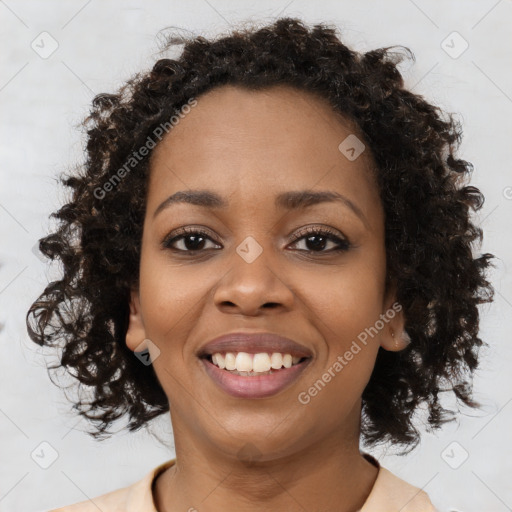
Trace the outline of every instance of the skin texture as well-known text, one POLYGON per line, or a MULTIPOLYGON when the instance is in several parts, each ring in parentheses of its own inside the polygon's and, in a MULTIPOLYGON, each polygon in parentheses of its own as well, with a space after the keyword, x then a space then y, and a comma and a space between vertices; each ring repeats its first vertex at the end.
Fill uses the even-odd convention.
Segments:
POLYGON ((350 346, 360 333, 373 324, 396 302, 392 289, 385 293, 386 266, 383 209, 371 171, 374 164, 369 147, 354 161, 349 161, 337 148, 349 134, 359 134, 355 125, 332 110, 327 101, 282 85, 257 92, 226 85, 198 97, 198 105, 171 131, 153 153, 143 233, 139 290, 132 290, 127 345, 132 351, 145 349, 143 340, 148 339, 161 351, 152 364, 169 401, 178 463, 157 478, 154 495, 159 512, 197 508, 202 511, 321 510, 355 511, 364 504, 377 476, 377 469, 359 453, 361 395, 371 375, 379 346, 391 351, 406 348, 399 339, 405 320, 400 312, 307 404, 300 404, 296 395, 312 386, 350 346), (195 353, 206 342, 222 334, 236 331, 277 333, 296 340, 310 348, 314 357, 299 379, 278 394, 264 399, 237 399, 226 394, 208 377, 195 353), (326 202, 296 211, 274 207, 274 198, 279 193, 303 189, 336 191, 359 207, 363 220, 341 202, 326 202), (173 205, 154 216, 155 209, 171 194, 190 189, 210 189, 230 202, 227 209, 209 209, 188 204, 173 205), (211 235, 196 256, 186 252, 185 239, 173 243, 182 253, 160 246, 166 236, 184 226, 205 228, 211 235), (318 250, 304 237, 292 243, 292 235, 306 226, 326 227, 353 245, 346 251, 334 252, 335 241, 318 250), (238 255, 235 248, 249 235, 264 249, 261 255, 250 264, 238 255), (250 464, 238 451, 253 445, 258 449, 258 460, 250 464))

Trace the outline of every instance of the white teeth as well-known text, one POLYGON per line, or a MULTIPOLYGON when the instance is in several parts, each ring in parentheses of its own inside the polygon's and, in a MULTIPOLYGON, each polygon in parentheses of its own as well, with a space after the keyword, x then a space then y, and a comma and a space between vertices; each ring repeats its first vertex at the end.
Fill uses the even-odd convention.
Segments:
POLYGON ((266 353, 257 353, 259 354, 254 354, 252 362, 252 366, 251 370, 257 372, 265 372, 271 370, 271 363, 270 356, 266 353))
POLYGON ((280 369, 282 366, 283 362, 281 353, 272 353, 271 358, 271 368, 276 369, 280 369))
POLYGON ((240 352, 236 354, 235 364, 236 370, 241 371, 252 371, 252 359, 251 355, 245 352, 240 352))
POLYGON ((225 358, 219 353, 217 353, 212 355, 212 362, 220 368, 223 369, 225 368, 225 358))
POLYGON ((228 351, 226 354, 216 353, 212 355, 212 363, 222 369, 244 372, 254 372, 261 373, 270 371, 272 369, 289 368, 299 362, 301 358, 290 355, 292 354, 271 353, 262 353, 252 354, 244 352, 233 353, 228 351))
POLYGON ((235 365, 236 358, 234 353, 228 352, 225 357, 225 369, 228 370, 236 370, 236 363, 235 365))

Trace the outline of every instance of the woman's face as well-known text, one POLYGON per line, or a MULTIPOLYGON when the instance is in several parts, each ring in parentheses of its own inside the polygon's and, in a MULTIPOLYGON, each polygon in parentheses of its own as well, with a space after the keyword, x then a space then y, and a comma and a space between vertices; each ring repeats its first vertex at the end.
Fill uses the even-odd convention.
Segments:
POLYGON ((240 450, 253 445, 262 460, 293 454, 330 436, 359 443, 360 399, 371 374, 379 346, 393 350, 392 329, 400 333, 402 316, 393 309, 394 295, 385 296, 386 265, 384 235, 384 213, 372 174, 373 161, 368 146, 360 154, 362 137, 355 127, 333 112, 325 101, 288 87, 277 87, 257 92, 226 85, 200 96, 197 103, 153 151, 142 244, 139 291, 133 291, 127 343, 133 351, 151 350, 155 372, 169 400, 175 436, 188 436, 197 446, 241 458, 240 450), (275 394, 261 398, 239 398, 227 393, 210 377, 197 353, 209 340, 231 332, 269 332, 290 338, 307 347, 313 355, 297 378, 275 394), (176 192, 202 190, 220 196, 225 207, 175 202, 159 209, 160 205, 176 192), (281 194, 302 191, 337 193, 342 200, 323 200, 302 205, 276 200, 281 194), (316 227, 338 238, 333 240, 303 233, 295 242, 293 238, 307 227, 316 227), (178 231, 184 227, 206 231, 199 240, 178 231), (244 257, 244 246, 256 259, 244 257), (166 239, 174 241, 165 248, 161 243, 166 239))

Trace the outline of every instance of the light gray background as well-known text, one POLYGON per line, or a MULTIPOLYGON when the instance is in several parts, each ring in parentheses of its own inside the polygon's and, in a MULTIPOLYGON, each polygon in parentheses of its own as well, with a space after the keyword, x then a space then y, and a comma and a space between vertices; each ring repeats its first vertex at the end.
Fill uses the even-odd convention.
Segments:
POLYGON ((1 128, 0 251, 0 338, 0 511, 33 512, 81 501, 135 482, 158 464, 174 456, 169 417, 165 414, 150 427, 162 440, 162 445, 145 431, 130 435, 122 431, 108 442, 98 443, 84 433, 86 424, 72 413, 64 394, 49 380, 39 348, 29 340, 25 328, 25 314, 30 304, 58 270, 43 263, 32 251, 36 242, 51 226, 48 217, 66 198, 54 179, 62 170, 81 161, 81 134, 75 127, 87 113, 93 94, 112 91, 137 70, 149 68, 157 56, 157 32, 167 26, 179 26, 208 37, 231 29, 241 21, 271 22, 278 15, 299 16, 309 22, 331 22, 339 27, 344 41, 359 51, 398 43, 410 47, 417 60, 400 65, 409 87, 449 112, 458 112, 466 134, 459 155, 475 164, 473 183, 485 193, 486 203, 478 218, 485 234, 482 252, 490 251, 499 257, 491 277, 497 291, 494 305, 482 307, 481 337, 490 344, 475 381, 476 397, 486 405, 481 411, 472 411, 435 435, 425 434, 420 447, 406 457, 393 456, 393 448, 372 450, 384 466, 411 483, 426 490, 440 511, 493 512, 512 510, 512 473, 510 428, 512 417, 512 342, 512 280, 509 268, 512 258, 511 222, 512 214, 512 149, 510 123, 512 112, 512 40, 510 36, 512 4, 510 0, 453 1, 397 0, 382 2, 340 0, 320 2, 290 1, 248 3, 223 0, 167 1, 0 1, 1 30, 0 77, 1 128), (58 42, 57 51, 43 59, 30 44, 51 48, 48 36, 39 36, 45 30, 58 42), (49 443, 59 456, 47 470, 40 467, 33 459, 49 462, 52 450, 41 442, 49 443), (468 49, 457 58, 453 58, 465 42, 452 32, 456 31, 469 43, 468 49), (470 457, 454 470, 463 458, 466 451, 470 457))

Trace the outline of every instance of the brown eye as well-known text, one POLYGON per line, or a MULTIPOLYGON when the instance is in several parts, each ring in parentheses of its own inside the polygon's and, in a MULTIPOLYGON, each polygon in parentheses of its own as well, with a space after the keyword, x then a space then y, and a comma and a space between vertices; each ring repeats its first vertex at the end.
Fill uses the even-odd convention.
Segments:
POLYGON ((330 252, 347 251, 351 246, 348 240, 339 237, 331 231, 324 228, 314 227, 310 227, 294 235, 292 243, 296 245, 300 241, 305 240, 306 249, 301 249, 307 252, 330 253, 330 252), (332 247, 328 250, 324 250, 329 244, 334 245, 334 250, 332 247))
POLYGON ((162 243, 162 246, 167 249, 182 252, 198 252, 209 248, 205 246, 208 241, 213 242, 212 238, 206 231, 196 228, 183 228, 166 237, 162 243), (174 247, 178 242, 182 242, 181 247, 174 247))

